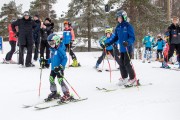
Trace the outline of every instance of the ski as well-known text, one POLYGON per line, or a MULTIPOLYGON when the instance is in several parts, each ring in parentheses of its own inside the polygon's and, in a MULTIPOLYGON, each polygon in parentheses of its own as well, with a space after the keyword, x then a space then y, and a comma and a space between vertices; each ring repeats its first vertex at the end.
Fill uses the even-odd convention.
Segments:
POLYGON ((154 68, 159 68, 167 70, 171 70, 180 71, 180 69, 178 68, 167 68, 155 67, 151 67, 154 68))
MULTIPOLYGON (((119 69, 114 69, 112 70, 111 71, 119 71, 119 69)), ((105 69, 105 71, 110 72, 110 70, 108 69, 105 69)))
POLYGON ((95 88, 100 91, 109 92, 116 91, 118 89, 110 89, 97 87, 95 88))
POLYGON ((1 62, 0 63, 1 64, 17 64, 17 62, 11 61, 6 61, 3 57, 3 61, 1 62))
POLYGON ((70 101, 60 102, 60 100, 58 99, 54 100, 56 101, 44 102, 44 104, 39 104, 34 106, 34 108, 38 110, 45 109, 52 107, 60 106, 63 105, 67 104, 72 103, 83 101, 89 99, 87 98, 82 98, 78 99, 75 99, 70 101))
POLYGON ((43 101, 39 102, 31 104, 24 104, 23 103, 22 108, 29 108, 39 104, 42 104, 46 101, 43 101))
POLYGON ((102 69, 94 67, 97 71, 98 72, 102 72, 102 69))
MULTIPOLYGON (((147 86, 152 85, 152 83, 149 83, 145 84, 141 84, 137 86, 138 85, 131 85, 133 86, 125 85, 124 86, 124 87, 119 88, 122 89, 126 89, 138 87, 147 86)), ((118 88, 116 89, 110 89, 102 87, 103 88, 97 87, 96 88, 97 90, 105 92, 110 92, 118 90, 118 88)))
POLYGON ((148 83, 146 84, 133 85, 124 85, 124 88, 121 89, 124 89, 136 87, 139 87, 152 85, 152 83, 148 83))

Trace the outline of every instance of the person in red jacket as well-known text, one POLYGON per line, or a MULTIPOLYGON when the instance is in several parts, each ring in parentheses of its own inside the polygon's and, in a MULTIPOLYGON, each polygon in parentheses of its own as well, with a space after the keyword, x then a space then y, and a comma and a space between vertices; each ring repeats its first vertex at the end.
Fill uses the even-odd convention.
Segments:
MULTIPOLYGON (((11 64, 15 63, 12 59, 12 57, 16 49, 17 38, 15 33, 13 31, 11 25, 11 23, 8 25, 9 37, 9 44, 11 45, 11 49, 6 55, 4 62, 8 64, 11 63, 11 64)), ((10 22, 12 22, 16 20, 14 19, 10 22)))

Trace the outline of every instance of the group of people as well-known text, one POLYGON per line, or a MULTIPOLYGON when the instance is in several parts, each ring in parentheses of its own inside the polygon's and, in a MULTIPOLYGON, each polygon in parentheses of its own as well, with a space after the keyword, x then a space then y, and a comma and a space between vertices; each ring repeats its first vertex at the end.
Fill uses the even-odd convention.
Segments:
MULTIPOLYGON (((33 50, 34 48, 34 54, 33 61, 37 61, 39 59, 48 59, 50 58, 50 51, 49 49, 50 47, 47 41, 47 37, 54 32, 54 24, 50 18, 46 18, 43 22, 40 20, 39 15, 34 15, 32 19, 28 11, 25 11, 22 18, 18 19, 17 20, 13 19, 12 20, 8 27, 9 33, 9 42, 11 46, 11 49, 7 54, 4 60, 4 63, 16 63, 16 62, 12 60, 12 56, 16 49, 16 44, 18 44, 19 48, 19 53, 18 64, 23 67, 33 67, 35 66, 32 61, 32 56, 33 50), (24 53, 25 49, 27 50, 27 54, 26 59, 24 64, 24 53), (44 51, 46 54, 46 56, 44 56, 44 51), (40 58, 39 57, 39 52, 40 54, 40 58)), ((75 67, 80 66, 74 53, 71 48, 72 48, 72 44, 75 38, 74 32, 71 26, 71 22, 65 21, 64 24, 65 30, 64 28, 63 34, 63 38, 62 38, 67 49, 68 49, 71 56, 73 60, 72 66, 75 67)), ((49 64, 47 64, 40 67, 46 68, 49 68, 49 64)))
MULTIPOLYGON (((74 32, 70 22, 64 20, 64 25, 65 29, 64 29, 62 38, 53 32, 54 25, 49 17, 45 19, 44 23, 40 22, 39 18, 36 14, 33 21, 27 12, 25 12, 23 18, 16 21, 13 21, 11 25, 13 33, 13 39, 17 40, 14 36, 18 36, 19 52, 20 52, 19 57, 19 64, 24 65, 24 59, 23 61, 24 55, 24 48, 27 48, 27 55, 25 65, 26 67, 30 67, 34 66, 31 61, 32 55, 32 47, 35 42, 35 51, 34 58, 35 62, 38 58, 38 54, 39 44, 40 42, 40 66, 49 68, 49 64, 51 63, 51 70, 49 79, 50 85, 50 90, 51 92, 45 100, 48 101, 59 98, 62 102, 68 100, 74 99, 70 94, 68 87, 63 80, 64 78, 64 72, 67 62, 67 58, 66 51, 67 49, 73 60, 72 66, 75 67, 81 66, 80 65, 77 60, 76 56, 72 50, 72 45, 75 38, 74 32), (61 97, 57 91, 57 87, 55 83, 55 79, 57 76, 58 82, 61 86, 64 95, 61 97), (44 56, 44 51, 46 48, 46 59, 44 56)), ((116 14, 117 25, 114 31, 110 26, 105 29, 105 34, 99 41, 100 45, 103 49, 102 55, 97 61, 95 67, 99 70, 99 66, 104 58, 109 54, 113 56, 119 66, 121 77, 119 81, 118 85, 122 86, 123 85, 132 85, 137 84, 136 74, 133 66, 131 63, 131 59, 134 46, 135 38, 134 27, 126 20, 128 19, 127 14, 124 10, 118 10, 116 14)), ((168 50, 168 55, 166 51, 166 57, 164 57, 164 61, 162 63, 162 67, 168 68, 167 62, 172 55, 176 48, 178 55, 180 52, 180 29, 178 25, 178 21, 173 18, 173 23, 168 29, 166 33, 169 37, 169 41, 164 42, 160 34, 157 38, 158 39, 156 43, 151 33, 143 39, 143 43, 146 47, 145 55, 147 52, 151 52, 151 48, 157 46, 157 54, 161 53, 159 54, 162 59, 162 53, 164 46, 170 45, 170 50, 168 50)), ((8 58, 7 61, 12 59, 8 58)), ((159 59, 159 57, 156 58, 159 59)))
POLYGON ((158 61, 162 62, 162 68, 170 68, 170 66, 168 64, 169 60, 173 55, 175 51, 177 56, 177 61, 179 65, 178 69, 179 67, 180 69, 180 26, 178 25, 179 19, 178 17, 174 16, 172 19, 172 23, 168 28, 165 33, 165 37, 161 37, 163 36, 160 34, 157 35, 157 39, 156 42, 152 32, 148 33, 148 35, 143 38, 142 43, 144 44, 145 48, 144 56, 143 61, 144 64, 145 60, 147 60, 149 64, 151 62, 152 54, 152 48, 157 47, 156 57, 156 61, 158 61))

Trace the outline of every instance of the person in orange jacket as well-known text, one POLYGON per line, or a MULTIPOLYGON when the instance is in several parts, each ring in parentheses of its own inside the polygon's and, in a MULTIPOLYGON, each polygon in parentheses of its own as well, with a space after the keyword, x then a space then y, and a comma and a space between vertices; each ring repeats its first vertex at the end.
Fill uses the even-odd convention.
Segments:
MULTIPOLYGON (((4 63, 8 64, 12 64, 17 63, 12 60, 12 57, 16 49, 17 37, 15 33, 13 31, 11 25, 11 23, 15 21, 15 19, 12 19, 10 24, 8 25, 9 39, 9 44, 11 45, 11 49, 6 55, 5 60, 4 58, 4 63)), ((17 31, 17 26, 16 29, 17 31)))
POLYGON ((68 21, 64 21, 64 25, 65 29, 64 28, 62 40, 66 48, 66 51, 68 49, 69 53, 71 56, 73 61, 72 65, 69 66, 71 67, 79 67, 80 65, 80 63, 78 63, 77 58, 72 49, 72 45, 75 39, 75 36, 74 31, 72 27, 70 22, 68 21))

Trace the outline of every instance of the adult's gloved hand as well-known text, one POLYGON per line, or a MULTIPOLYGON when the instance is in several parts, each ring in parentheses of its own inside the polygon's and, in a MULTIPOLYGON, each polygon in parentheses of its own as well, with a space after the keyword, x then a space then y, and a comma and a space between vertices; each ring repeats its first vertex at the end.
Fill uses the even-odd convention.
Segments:
POLYGON ((126 47, 128 46, 128 42, 127 41, 123 41, 123 46, 126 47))

